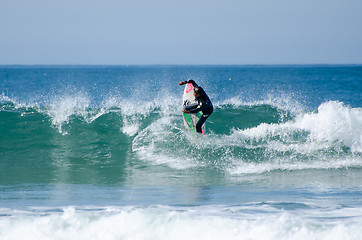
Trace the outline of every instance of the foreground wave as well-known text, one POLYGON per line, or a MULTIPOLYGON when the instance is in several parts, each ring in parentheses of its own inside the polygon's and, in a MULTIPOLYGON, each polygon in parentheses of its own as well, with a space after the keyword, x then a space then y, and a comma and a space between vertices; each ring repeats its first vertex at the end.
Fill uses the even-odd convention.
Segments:
POLYGON ((123 207, 81 208, 71 207, 51 209, 38 208, 19 211, 13 211, 9 209, 1 209, 0 214, 12 217, 0 218, 0 230, 3 239, 18 239, 30 237, 40 239, 209 239, 335 239, 359 239, 362 233, 361 227, 362 223, 362 209, 341 208, 337 206, 323 207, 311 206, 303 204, 291 204, 280 202, 271 203, 253 203, 240 207, 218 206, 194 207, 176 207, 160 206, 138 207, 123 207), (284 211, 284 208, 289 208, 289 211, 284 211))

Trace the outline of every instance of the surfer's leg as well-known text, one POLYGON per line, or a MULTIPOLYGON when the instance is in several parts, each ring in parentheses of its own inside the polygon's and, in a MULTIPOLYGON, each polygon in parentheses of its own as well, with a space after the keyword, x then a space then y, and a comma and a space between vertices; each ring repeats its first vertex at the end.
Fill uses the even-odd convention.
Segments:
POLYGON ((202 126, 208 117, 209 116, 204 117, 206 116, 202 115, 196 125, 196 132, 201 133, 202 133, 202 126))

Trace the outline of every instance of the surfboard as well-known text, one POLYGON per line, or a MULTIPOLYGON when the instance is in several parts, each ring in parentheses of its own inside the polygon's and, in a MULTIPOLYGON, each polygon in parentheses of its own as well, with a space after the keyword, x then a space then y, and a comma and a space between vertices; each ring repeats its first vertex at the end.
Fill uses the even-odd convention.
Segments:
MULTIPOLYGON (((191 132, 196 132, 196 125, 198 121, 202 115, 202 113, 201 111, 197 113, 183 113, 184 124, 186 128, 187 129, 191 132)), ((194 87, 191 83, 187 83, 184 90, 183 99, 183 106, 184 108, 187 106, 196 102, 195 98, 193 94, 194 87)), ((203 124, 202 127, 202 133, 205 134, 205 124, 203 124)))

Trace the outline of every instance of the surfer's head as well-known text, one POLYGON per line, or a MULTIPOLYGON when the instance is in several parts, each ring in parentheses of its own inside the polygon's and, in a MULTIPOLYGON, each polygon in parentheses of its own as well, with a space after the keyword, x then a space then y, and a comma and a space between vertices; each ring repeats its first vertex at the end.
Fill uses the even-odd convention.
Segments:
POLYGON ((203 89, 204 88, 202 88, 198 86, 194 88, 194 95, 196 99, 200 98, 204 98, 202 97, 206 96, 206 94, 203 89))

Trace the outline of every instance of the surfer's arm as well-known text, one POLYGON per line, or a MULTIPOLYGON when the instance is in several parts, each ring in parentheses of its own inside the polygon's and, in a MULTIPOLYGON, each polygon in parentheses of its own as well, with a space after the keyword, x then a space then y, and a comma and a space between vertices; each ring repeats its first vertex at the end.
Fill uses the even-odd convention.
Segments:
POLYGON ((183 85, 189 83, 190 83, 195 87, 197 87, 198 86, 194 80, 190 79, 186 81, 181 81, 180 80, 179 85, 183 85))
POLYGON ((190 79, 185 82, 187 83, 191 83, 194 87, 198 87, 198 86, 194 80, 190 79))
POLYGON ((197 113, 197 112, 201 111, 201 105, 197 104, 199 103, 194 103, 192 104, 191 104, 185 107, 184 111, 188 113, 197 113))

